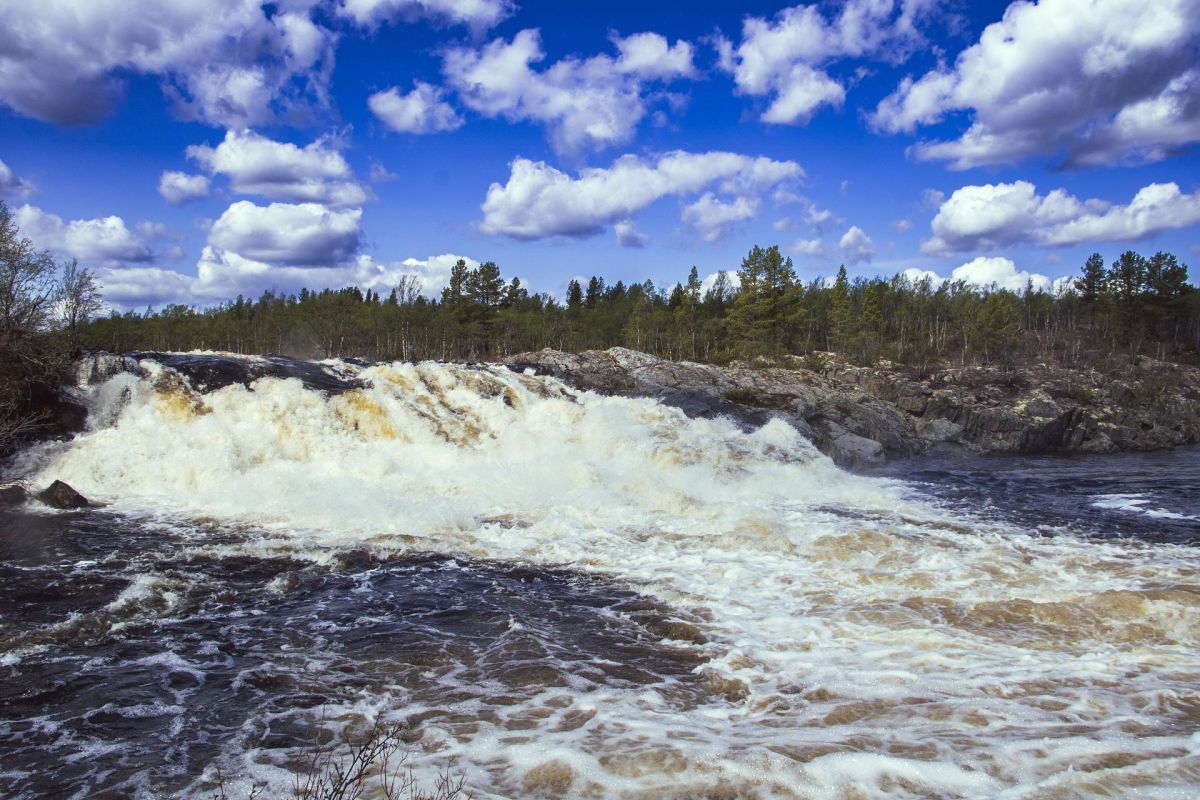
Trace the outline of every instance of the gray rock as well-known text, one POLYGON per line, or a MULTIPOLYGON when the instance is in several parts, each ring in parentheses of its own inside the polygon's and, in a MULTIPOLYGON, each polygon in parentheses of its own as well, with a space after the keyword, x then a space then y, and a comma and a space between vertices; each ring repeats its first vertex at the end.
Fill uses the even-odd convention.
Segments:
POLYGON ((883 467, 887 462, 883 446, 880 442, 860 436, 845 429, 835 423, 827 422, 825 428, 827 443, 823 450, 840 466, 861 470, 883 467))
POLYGON ((962 427, 948 419, 937 418, 930 420, 924 420, 917 426, 922 437, 933 443, 957 442, 962 433, 962 427))
POLYGON ((1200 442, 1200 369, 1144 359, 1115 369, 1110 374, 1041 365, 1015 370, 980 367, 942 369, 917 379, 887 365, 868 369, 839 363, 829 354, 822 355, 820 374, 804 368, 814 359, 788 358, 789 369, 737 362, 725 367, 665 360, 623 348, 570 354, 547 349, 506 359, 514 369, 533 367, 538 373, 554 375, 573 387, 610 394, 654 397, 695 417, 725 416, 750 429, 776 417, 789 423, 839 463, 867 470, 887 459, 913 455, 944 446, 960 446, 979 452, 1039 453, 1046 452, 1110 452, 1116 450, 1150 450, 1200 442))

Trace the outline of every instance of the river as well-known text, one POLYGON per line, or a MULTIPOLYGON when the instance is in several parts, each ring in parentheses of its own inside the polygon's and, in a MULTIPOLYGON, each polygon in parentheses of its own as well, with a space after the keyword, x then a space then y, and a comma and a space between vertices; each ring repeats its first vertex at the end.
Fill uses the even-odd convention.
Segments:
POLYGON ((941 458, 899 463, 886 476, 845 473, 779 421, 749 433, 730 421, 693 419, 652 401, 578 393, 553 380, 489 366, 327 363, 197 356, 143 358, 139 374, 115 373, 80 388, 91 409, 89 429, 71 442, 37 445, 8 466, 38 488, 59 477, 104 506, 64 513, 29 504, 0 514, 0 796, 19 798, 213 797, 219 778, 232 799, 262 785, 284 797, 314 744, 382 722, 402 724, 406 764, 424 786, 449 769, 475 797, 716 798, 960 798, 1191 797, 1200 792, 1200 451, 1075 458, 941 458))

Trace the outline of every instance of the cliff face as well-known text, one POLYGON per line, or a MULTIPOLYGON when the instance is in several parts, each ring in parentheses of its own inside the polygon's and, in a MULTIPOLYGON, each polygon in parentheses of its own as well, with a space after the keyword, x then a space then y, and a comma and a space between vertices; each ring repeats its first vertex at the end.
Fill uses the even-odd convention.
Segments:
POLYGON ((1200 442, 1200 369, 1142 358, 1120 375, 1044 366, 1010 371, 985 368, 947 369, 915 381, 895 369, 852 367, 827 358, 817 371, 801 367, 814 359, 796 360, 795 366, 758 368, 737 364, 727 367, 668 361, 622 348, 571 354, 547 349, 506 358, 512 368, 528 368, 560 378, 575 387, 613 394, 655 397, 693 416, 728 416, 754 427, 775 416, 787 420, 841 465, 860 469, 882 466, 888 459, 918 454, 929 450, 961 448, 979 452, 1034 453, 1112 452, 1122 450, 1152 450, 1200 442))

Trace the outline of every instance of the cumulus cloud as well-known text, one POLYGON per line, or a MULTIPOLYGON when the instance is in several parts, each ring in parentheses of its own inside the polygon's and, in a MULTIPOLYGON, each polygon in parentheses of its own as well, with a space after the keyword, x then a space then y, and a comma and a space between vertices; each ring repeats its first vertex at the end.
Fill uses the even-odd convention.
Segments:
POLYGON ((614 224, 614 231, 617 244, 623 247, 633 248, 637 249, 646 247, 650 240, 650 236, 636 230, 632 222, 625 221, 614 224))
POLYGON ((114 267, 99 271, 107 302, 126 309, 173 302, 200 305, 227 300, 238 294, 255 296, 265 290, 295 292, 302 288, 314 289, 353 286, 387 292, 405 278, 416 278, 424 294, 433 297, 447 282, 451 267, 462 257, 471 267, 479 264, 474 259, 448 254, 383 263, 361 252, 360 209, 335 210, 313 203, 256 205, 247 201, 234 202, 212 225, 193 277, 150 266, 114 267))
POLYGON ((4 161, 0 159, 0 198, 14 198, 23 199, 27 197, 33 192, 34 188, 32 183, 17 176, 4 161))
POLYGON ((151 262, 158 256, 150 239, 161 236, 166 230, 160 226, 136 226, 133 231, 120 216, 111 216, 66 222, 61 217, 30 205, 23 205, 13 211, 14 221, 23 235, 28 237, 38 249, 47 249, 60 256, 74 257, 87 264, 100 264, 118 262, 151 262))
POLYGON ((181 205, 190 201, 210 196, 210 179, 203 175, 193 175, 178 171, 164 171, 160 178, 158 189, 161 196, 169 203, 173 205, 181 205))
POLYGON ((560 152, 574 153, 607 147, 629 141, 648 108, 643 91, 645 81, 691 76, 691 46, 682 41, 668 47, 666 39, 652 32, 612 39, 621 56, 598 55, 588 59, 565 58, 540 71, 531 67, 545 58, 538 29, 528 29, 518 32, 511 41, 496 38, 479 49, 458 46, 444 52, 443 73, 466 106, 487 117, 539 123, 548 127, 552 145, 560 152))
POLYGON ((840 239, 839 244, 845 261, 851 265, 863 262, 869 262, 876 253, 874 242, 859 226, 851 226, 840 239))
POLYGON ((424 134, 457 130, 465 120, 443 99, 444 94, 441 89, 421 81, 414 81, 414 90, 402 96, 396 87, 372 95, 367 102, 371 111, 393 130, 403 133, 424 134))
POLYGON ((195 279, 172 270, 150 266, 114 266, 97 269, 97 275, 105 304, 118 309, 142 309, 148 306, 159 307, 168 304, 178 303, 187 305, 197 301, 193 290, 195 279))
POLYGON ((792 244, 791 251, 799 255, 814 257, 824 257, 826 253, 825 247, 823 241, 818 237, 813 239, 804 239, 798 240, 792 244))
POLYGON ((270 265, 299 266, 328 266, 344 262, 358 251, 361 240, 360 221, 362 212, 358 209, 336 210, 314 203, 256 205, 248 201, 239 201, 232 204, 211 227, 208 240, 210 247, 245 259, 270 265))
POLYGON ((1062 246, 1101 241, 1133 241, 1164 230, 1181 228, 1200 223, 1200 193, 1184 194, 1176 183, 1150 184, 1138 191, 1128 205, 1116 205, 1097 199, 1081 201, 1061 188, 1039 196, 1034 185, 1026 181, 964 186, 943 202, 931 223, 932 237, 922 243, 922 252, 933 255, 989 249, 1007 245, 1031 243, 1047 246, 1062 246))
POLYGON ((694 52, 691 44, 679 39, 671 46, 665 37, 653 32, 642 32, 624 38, 612 37, 620 53, 615 66, 618 71, 648 79, 670 80, 676 78, 695 77, 696 73, 693 61, 694 52))
POLYGON ((988 26, 977 43, 960 53, 952 67, 940 67, 917 79, 906 78, 894 93, 880 103, 871 119, 878 130, 912 132, 919 126, 942 122, 951 112, 968 111, 972 125, 956 140, 919 142, 911 152, 920 160, 946 160, 953 169, 1020 160, 1033 155, 1062 152, 1067 166, 1158 160, 1200 139, 1200 70, 1196 65, 1196 49, 1200 41, 1200 0, 1164 0, 1150 4, 1136 0, 1043 0, 1039 3, 1013 2, 1000 21, 988 26))
POLYGON ((972 285, 986 288, 994 285, 1002 289, 1013 291, 1021 291, 1032 282, 1034 290, 1048 290, 1052 283, 1046 276, 1018 269, 1011 259, 999 257, 978 257, 954 269, 951 274, 951 280, 956 281, 960 280, 972 285))
MULTIPOLYGON (((805 173, 797 163, 725 152, 691 153, 676 150, 650 162, 632 155, 621 156, 610 168, 584 168, 577 179, 543 162, 519 158, 513 161, 507 184, 492 183, 482 207, 484 218, 480 228, 486 233, 502 234, 522 240, 558 236, 584 237, 594 235, 616 222, 626 222, 658 200, 667 196, 689 197, 712 188, 737 210, 739 198, 746 198, 739 213, 757 201, 756 197, 782 182, 798 179, 805 173)), ((704 223, 704 211, 696 209, 690 221, 704 223)), ((714 210, 717 194, 707 204, 714 210)))
POLYGON ((825 71, 831 63, 846 57, 884 57, 895 60, 904 59, 923 39, 916 27, 933 3, 926 0, 908 0, 898 3, 887 0, 852 0, 841 5, 836 17, 827 18, 820 5, 798 5, 779 12, 772 20, 751 16, 744 18, 741 43, 735 48, 728 40, 717 39, 718 66, 733 75, 738 93, 770 98, 770 103, 760 117, 764 122, 780 124, 805 124, 823 106, 841 107, 847 92, 844 84, 825 71))
POLYGON ((334 206, 360 206, 367 198, 366 191, 355 180, 351 169, 332 138, 321 138, 303 147, 287 142, 278 142, 249 130, 230 130, 215 148, 205 145, 194 145, 187 148, 187 155, 211 174, 227 176, 232 191, 241 194, 259 195, 267 198, 322 203, 334 206))
POLYGON ((434 298, 448 282, 451 267, 461 258, 472 268, 480 263, 472 259, 452 254, 435 255, 424 259, 408 258, 401 261, 385 263, 363 253, 340 263, 325 265, 278 265, 266 263, 212 247, 205 247, 197 266, 198 276, 186 287, 190 302, 207 303, 224 300, 238 293, 254 296, 267 289, 285 292, 298 292, 301 288, 316 289, 356 286, 362 289, 373 289, 385 295, 404 279, 416 279, 423 295, 434 298))
POLYGON ((343 14, 350 17, 360 25, 373 28, 384 22, 426 17, 464 24, 478 31, 492 27, 512 12, 513 4, 507 0, 341 0, 339 7, 343 14))
POLYGON ((60 124, 81 124, 96 120, 112 109, 122 94, 124 74, 157 76, 183 116, 222 126, 238 127, 272 120, 279 111, 323 100, 332 59, 334 35, 311 19, 312 2, 292 2, 282 7, 257 0, 211 0, 202 4, 189 0, 91 0, 84 2, 7 3, 0 40, 0 101, 22 115, 60 124))
POLYGON ((721 200, 711 192, 706 192, 694 202, 684 207, 682 214, 683 220, 694 228, 704 242, 715 242, 722 239, 728 226, 734 223, 756 218, 761 203, 756 197, 740 196, 727 200, 721 200))
MULTIPOLYGON (((1053 281, 1045 275, 1018 269, 1015 263, 1010 259, 1001 257, 978 257, 955 268, 952 272, 949 281, 961 281, 969 285, 984 289, 997 288, 1017 292, 1022 291, 1031 284, 1035 291, 1057 291, 1063 279, 1053 281)), ((947 280, 934 271, 910 268, 903 271, 902 275, 915 283, 927 279, 937 286, 947 280)))
POLYGON ((914 284, 927 280, 933 284, 938 285, 946 280, 933 270, 924 270, 917 268, 907 268, 900 274, 914 284))

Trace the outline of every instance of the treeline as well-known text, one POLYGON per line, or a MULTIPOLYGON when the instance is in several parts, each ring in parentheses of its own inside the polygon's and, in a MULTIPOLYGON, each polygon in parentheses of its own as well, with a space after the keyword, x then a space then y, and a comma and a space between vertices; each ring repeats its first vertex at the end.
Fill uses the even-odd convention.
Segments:
POLYGON ((1098 253, 1087 260, 1072 290, 1055 294, 1029 286, 1020 291, 896 277, 849 280, 843 267, 834 280, 801 281, 777 247, 754 247, 742 262, 736 283, 723 274, 704 287, 694 266, 686 280, 664 290, 651 283, 609 283, 601 276, 569 284, 565 301, 526 290, 516 278, 506 281, 492 261, 471 269, 460 260, 439 299, 424 298, 415 279, 406 280, 387 293, 351 288, 282 294, 268 291, 254 301, 244 298, 207 310, 174 305, 155 312, 115 314, 89 322, 80 336, 86 345, 119 351, 213 349, 249 353, 277 352, 309 357, 355 356, 370 359, 487 359, 548 347, 569 351, 624 346, 669 358, 720 362, 732 359, 833 350, 860 364, 885 359, 926 369, 941 363, 1012 363, 1031 360, 1076 362, 1125 353, 1193 361, 1200 347, 1200 293, 1188 283, 1187 267, 1170 254, 1122 253, 1108 268, 1098 253))

